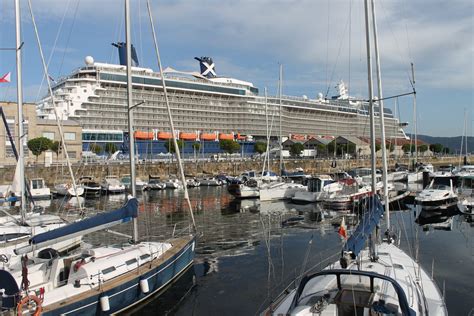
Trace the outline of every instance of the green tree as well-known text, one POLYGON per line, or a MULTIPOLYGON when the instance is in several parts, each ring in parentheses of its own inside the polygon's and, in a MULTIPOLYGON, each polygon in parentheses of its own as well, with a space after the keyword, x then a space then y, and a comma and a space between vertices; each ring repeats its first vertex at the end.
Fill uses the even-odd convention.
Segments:
POLYGON ((105 152, 110 155, 116 152, 117 151, 117 147, 116 144, 112 143, 106 143, 105 148, 105 152))
POLYGON ((304 149, 304 145, 300 143, 296 143, 292 144, 289 151, 290 151, 290 155, 294 157, 300 157, 304 149))
MULTIPOLYGON (((172 139, 171 139, 163 145, 165 146, 165 147, 169 153, 175 153, 175 150, 174 145, 172 139)), ((181 151, 181 150, 184 146, 184 141, 182 140, 177 140, 178 149, 181 151)))
POLYGON ((225 152, 230 154, 235 153, 239 151, 241 146, 240 145, 239 143, 233 140, 221 140, 219 141, 220 149, 221 149, 225 152))
POLYGON ((409 145, 411 144, 405 144, 402 146, 402 150, 406 153, 410 152, 414 152, 415 148, 415 145, 413 144, 409 145))
POLYGON ((49 150, 51 147, 53 142, 48 138, 44 137, 37 137, 39 138, 34 138, 28 141, 27 144, 28 149, 36 156, 36 160, 38 160, 38 156, 42 154, 45 151, 49 150))
POLYGON ((198 142, 196 142, 192 144, 192 147, 195 152, 198 152, 200 149, 201 148, 201 144, 198 142))
POLYGON ((435 144, 431 144, 429 147, 430 150, 435 153, 439 153, 443 152, 444 146, 441 144, 437 143, 435 144))
POLYGON ((328 150, 327 146, 323 144, 318 144, 317 147, 317 155, 320 157, 325 154, 327 154, 327 150, 328 150))
POLYGON ((335 152, 336 142, 334 141, 330 141, 332 142, 328 143, 326 147, 327 147, 327 152, 328 150, 329 155, 331 155, 335 152))
POLYGON ((422 153, 426 152, 428 149, 428 145, 424 144, 423 144, 419 146, 418 147, 418 151, 422 153))
POLYGON ((386 146, 386 148, 388 152, 392 152, 395 148, 395 145, 392 143, 387 143, 386 146))
POLYGON ((266 153, 267 145, 265 142, 255 142, 254 147, 254 151, 260 154, 263 154, 265 151, 266 153))
POLYGON ((101 146, 97 144, 93 143, 94 144, 90 144, 89 149, 89 150, 97 155, 99 155, 102 151, 103 150, 101 146))
POLYGON ((381 148, 381 144, 376 144, 375 146, 375 150, 376 152, 380 150, 381 148))
POLYGON ((59 153, 61 152, 62 148, 60 141, 55 141, 53 142, 52 143, 50 149, 52 151, 56 154, 57 160, 58 160, 59 153))

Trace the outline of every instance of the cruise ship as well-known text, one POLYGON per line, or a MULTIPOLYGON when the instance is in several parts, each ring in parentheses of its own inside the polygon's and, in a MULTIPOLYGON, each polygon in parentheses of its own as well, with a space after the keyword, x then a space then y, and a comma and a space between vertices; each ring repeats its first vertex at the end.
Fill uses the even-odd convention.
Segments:
MULTIPOLYGON (((274 139, 279 136, 281 119, 281 133, 284 138, 306 139, 312 136, 356 136, 367 137, 369 133, 369 102, 350 98, 343 82, 337 84, 338 95, 330 98, 324 98, 321 93, 315 98, 288 96, 271 96, 266 99, 252 83, 232 78, 217 76, 215 65, 211 58, 207 57, 196 58, 200 66, 200 72, 188 72, 167 68, 164 71, 174 122, 180 139, 191 141, 230 139, 242 140, 266 138, 267 128, 267 121, 273 121, 271 135, 274 139)), ((57 112, 62 120, 70 119, 78 121, 83 129, 83 142, 123 142, 127 137, 127 97, 125 56, 123 43, 115 43, 119 50, 120 64, 97 63, 90 55, 85 58, 85 66, 75 70, 69 75, 57 81, 53 86, 57 112)), ((132 53, 134 67, 132 67, 133 98, 138 105, 134 110, 135 139, 156 141, 169 139, 171 136, 160 73, 151 69, 139 67, 136 55, 132 53)), ((402 125, 393 115, 390 109, 384 108, 387 138, 406 138, 402 125)), ((37 113, 40 118, 54 119, 53 105, 49 96, 40 101, 37 106, 37 113)), ((379 122, 376 118, 376 132, 379 133, 379 122)), ((379 111, 376 105, 376 116, 379 111)))

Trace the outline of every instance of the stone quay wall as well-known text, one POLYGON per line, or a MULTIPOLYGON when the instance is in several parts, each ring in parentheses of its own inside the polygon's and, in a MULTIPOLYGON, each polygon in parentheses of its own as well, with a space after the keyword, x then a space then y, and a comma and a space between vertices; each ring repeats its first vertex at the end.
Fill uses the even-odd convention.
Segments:
MULTIPOLYGON (((262 169, 263 160, 201 161, 196 162, 184 161, 185 175, 196 177, 214 175, 221 173, 235 176, 245 171, 252 170, 258 171, 262 169)), ((306 173, 311 174, 329 173, 342 170, 349 170, 358 167, 370 167, 370 159, 357 159, 335 160, 337 166, 333 168, 334 160, 306 159, 285 159, 284 164, 286 170, 291 171, 301 167, 306 173)), ((121 177, 130 173, 128 161, 105 162, 73 165, 73 170, 77 180, 82 176, 92 176, 99 180, 108 175, 115 175, 121 177)), ((55 165, 49 166, 29 164, 26 168, 26 174, 29 179, 36 178, 44 178, 47 184, 50 185, 70 179, 67 165, 55 165)), ((144 180, 148 179, 148 175, 159 176, 164 179, 178 175, 178 167, 176 162, 162 161, 158 162, 139 162, 136 166, 136 175, 144 180)), ((423 163, 430 163, 436 166, 450 164, 459 165, 460 157, 443 157, 423 158, 423 163)), ((15 165, 8 165, 0 167, 0 184, 10 184, 14 176, 15 165)), ((270 164, 271 170, 278 173, 279 167, 279 160, 272 160, 270 164)), ((410 165, 409 158, 397 159, 398 164, 410 165)), ((395 164, 394 160, 390 159, 388 168, 393 168, 395 164)), ((379 158, 376 163, 379 168, 383 165, 379 158)))

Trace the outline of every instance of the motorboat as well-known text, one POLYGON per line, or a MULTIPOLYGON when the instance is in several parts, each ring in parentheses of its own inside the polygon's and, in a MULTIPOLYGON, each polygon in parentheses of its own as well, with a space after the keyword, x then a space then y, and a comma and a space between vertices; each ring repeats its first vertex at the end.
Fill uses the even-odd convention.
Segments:
POLYGON ((188 188, 199 187, 201 185, 199 181, 198 180, 193 178, 194 179, 187 179, 186 181, 186 185, 188 188))
POLYGON ((253 178, 248 180, 244 183, 240 183, 239 181, 232 181, 227 187, 228 192, 232 195, 237 198, 243 199, 248 198, 258 198, 260 195, 260 187, 262 184, 262 182, 255 178, 253 178))
POLYGON ((34 178, 29 181, 29 190, 31 194, 31 196, 34 200, 39 199, 37 200, 46 199, 50 199, 51 197, 51 192, 49 188, 47 187, 43 178, 34 178))
MULTIPOLYGON (((148 182, 144 181, 141 179, 137 177, 135 182, 135 186, 137 191, 143 191, 148 189, 148 182)), ((129 190, 131 185, 130 175, 124 175, 120 180, 124 185, 126 190, 129 190)))
POLYGON ((224 183, 222 181, 214 177, 207 177, 209 178, 205 178, 199 179, 199 182, 201 186, 220 186, 224 183))
POLYGON ((461 178, 467 176, 473 176, 474 174, 474 165, 464 165, 459 168, 453 171, 453 172, 457 177, 461 178))
POLYGON ((119 180, 117 176, 106 176, 103 180, 101 184, 102 190, 103 191, 110 194, 123 193, 125 192, 125 185, 119 180))
POLYGON ((151 190, 162 190, 166 188, 166 184, 162 182, 159 178, 150 178, 148 182, 148 189, 151 190))
POLYGON ((166 188, 167 189, 182 189, 183 187, 182 182, 177 179, 169 179, 165 182, 166 188))
POLYGON ((80 186, 81 184, 84 189, 84 194, 89 196, 92 195, 97 196, 95 195, 100 195, 101 189, 101 185, 97 182, 96 182, 92 176, 84 176, 79 179, 80 186))
POLYGON ((286 199, 292 199, 297 191, 301 191, 307 189, 307 187, 301 184, 294 183, 280 182, 270 183, 264 186, 260 187, 259 192, 259 197, 261 201, 266 201, 286 199))
POLYGON ((457 204, 458 200, 458 196, 453 189, 453 184, 451 179, 450 181, 450 185, 441 184, 434 181, 437 179, 433 179, 428 187, 417 194, 415 198, 415 203, 421 206, 424 210, 428 210, 445 209, 453 206, 457 204))
POLYGON ((296 203, 310 203, 333 197, 334 197, 336 193, 342 190, 344 186, 342 183, 335 181, 328 175, 321 175, 319 176, 308 179, 307 184, 307 190, 303 190, 295 192, 292 201, 296 203))

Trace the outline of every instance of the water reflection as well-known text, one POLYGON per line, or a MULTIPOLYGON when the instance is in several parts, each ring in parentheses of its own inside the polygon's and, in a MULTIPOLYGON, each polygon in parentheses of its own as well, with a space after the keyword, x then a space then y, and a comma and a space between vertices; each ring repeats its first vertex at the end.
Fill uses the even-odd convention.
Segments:
MULTIPOLYGON (((337 230, 343 215, 349 230, 357 221, 358 216, 326 210, 318 204, 299 205, 284 201, 270 202, 261 202, 257 199, 235 200, 227 193, 225 187, 190 188, 189 193, 199 233, 194 266, 162 296, 143 304, 128 314, 137 313, 148 315, 166 314, 185 315, 247 315, 256 313, 294 279, 296 275, 311 268, 315 271, 338 259, 342 244, 337 230)), ((474 291, 472 262, 474 245, 473 238, 474 216, 459 215, 455 212, 435 215, 424 212, 420 209, 411 208, 407 211, 392 212, 392 221, 405 229, 401 233, 401 247, 414 255, 415 241, 419 240, 419 257, 422 264, 429 272, 434 258, 436 265, 435 276, 440 284, 446 280, 447 304, 451 314, 467 314, 470 309, 469 302, 474 291), (453 271, 453 262, 464 262, 469 264, 461 264, 453 271), (429 234, 417 234, 420 229, 428 230, 429 234)), ((183 191, 177 190, 148 191, 140 195, 139 229, 142 240, 153 240, 170 236, 173 231, 186 231, 189 227, 189 217, 183 191)), ((120 207, 125 202, 126 194, 85 198, 83 206, 89 214, 120 207)), ((103 232, 86 235, 85 242, 93 244, 123 242, 127 239, 103 232)), ((60 212, 76 214, 74 201, 54 200, 44 207, 50 212, 60 212)), ((115 230, 131 235, 131 225, 121 225, 115 230)))

